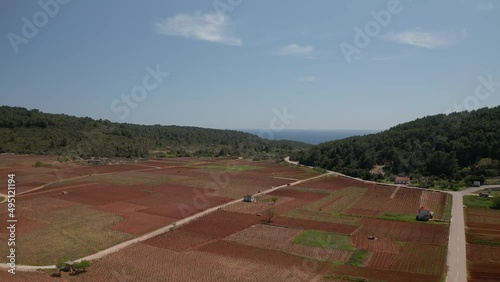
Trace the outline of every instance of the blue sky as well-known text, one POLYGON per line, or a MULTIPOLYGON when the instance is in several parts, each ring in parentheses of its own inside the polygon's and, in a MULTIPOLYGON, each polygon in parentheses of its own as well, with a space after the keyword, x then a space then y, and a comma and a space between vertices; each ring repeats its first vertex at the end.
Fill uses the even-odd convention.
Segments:
POLYGON ((22 1, 8 0, 0 2, 0 86, 1 104, 39 109, 46 112, 59 113, 133 123, 189 125, 216 128, 269 128, 279 112, 286 111, 290 117, 283 126, 289 129, 383 129, 424 116, 462 109, 500 105, 500 4, 495 1, 318 1, 217 0, 213 1, 77 1, 60 0, 22 1), (156 68, 160 73, 156 80, 151 74, 156 68), (128 103, 121 99, 128 95, 128 103))

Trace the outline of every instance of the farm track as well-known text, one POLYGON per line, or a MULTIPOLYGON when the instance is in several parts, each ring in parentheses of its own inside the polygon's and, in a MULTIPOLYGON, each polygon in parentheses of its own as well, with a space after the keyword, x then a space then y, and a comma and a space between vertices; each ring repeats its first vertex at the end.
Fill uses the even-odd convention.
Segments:
MULTIPOLYGON (((225 207, 237 203, 241 202, 241 198, 233 201, 216 206, 177 221, 173 223, 151 232, 100 251, 94 254, 79 259, 73 260, 76 262, 83 260, 95 260, 116 252, 134 244, 147 240, 167 232, 175 228, 179 227, 225 207)), ((334 174, 329 172, 324 174, 304 179, 278 186, 262 192, 254 194, 254 196, 264 195, 286 187, 294 186, 302 183, 308 181, 334 174)), ((38 266, 30 265, 16 265, 16 270, 21 271, 37 271, 41 269, 54 269, 55 265, 38 266)), ((89 177, 87 175, 71 178, 58 180, 50 183, 48 183, 34 189, 17 194, 19 195, 25 195, 31 192, 37 191, 51 184, 85 177, 89 177)), ((115 174, 123 172, 106 172, 108 173, 94 174, 91 176, 115 174)), ((134 171, 141 171, 158 170, 155 166, 154 168, 137 170, 134 171)), ((4 269, 8 268, 8 264, 0 264, 0 268, 4 269)), ((169 168, 183 167, 188 165, 181 165, 183 166, 174 166, 169 168)), ((126 171, 127 173, 133 171, 126 171)))

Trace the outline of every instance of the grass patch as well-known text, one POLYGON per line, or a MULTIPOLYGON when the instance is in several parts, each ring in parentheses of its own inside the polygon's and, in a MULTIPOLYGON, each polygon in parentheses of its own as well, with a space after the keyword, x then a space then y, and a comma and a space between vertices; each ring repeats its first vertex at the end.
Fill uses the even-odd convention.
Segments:
MULTIPOLYGON (((55 264, 62 258, 73 260, 89 255, 135 237, 133 235, 111 230, 110 227, 124 219, 122 217, 109 213, 95 210, 85 206, 78 206, 65 209, 59 210, 37 215, 35 219, 48 223, 49 225, 39 230, 30 233, 19 235, 16 239, 17 252, 19 253, 18 264, 43 265, 48 265, 55 264)), ((3 247, 0 251, 0 256, 5 258, 7 249, 3 247)), ((1 244, 5 244, 2 240, 1 244)))
POLYGON ((485 198, 473 195, 463 196, 463 204, 469 207, 475 207, 490 208, 490 207, 493 203, 493 198, 485 198))
POLYGON ((368 250, 365 250, 359 249, 354 251, 349 259, 346 263, 346 265, 359 266, 360 266, 365 262, 367 258, 369 253, 368 250))
POLYGON ((386 212, 383 216, 379 216, 375 218, 386 220, 398 221, 407 222, 416 222, 416 215, 410 214, 403 214, 388 212, 386 212))
POLYGON ((500 246, 500 242, 484 240, 474 240, 473 243, 476 244, 486 245, 495 246, 500 246))
POLYGON ((353 251, 355 250, 351 244, 349 236, 334 233, 312 230, 306 230, 297 236, 293 241, 294 244, 298 244, 303 245, 328 249, 333 249, 349 251, 353 251))
POLYGON ((0 202, 3 202, 5 199, 5 197, 1 196, 0 197, 0 202))

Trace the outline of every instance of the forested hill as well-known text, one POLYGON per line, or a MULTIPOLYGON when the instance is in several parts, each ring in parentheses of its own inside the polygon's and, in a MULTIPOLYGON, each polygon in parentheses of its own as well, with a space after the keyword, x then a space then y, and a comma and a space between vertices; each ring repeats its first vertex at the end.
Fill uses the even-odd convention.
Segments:
POLYGON ((368 172, 376 165, 385 165, 386 178, 401 175, 410 176, 415 183, 430 179, 445 179, 452 183, 465 179, 469 183, 473 179, 497 176, 500 169, 500 117, 500 107, 485 108, 470 112, 455 113, 448 115, 443 114, 425 117, 417 120, 399 125, 380 133, 324 143, 297 154, 292 159, 298 160, 303 164, 335 170, 354 176, 370 179, 381 179, 382 175, 374 175, 368 172))
POLYGON ((209 129, 194 127, 170 126, 153 125, 151 126, 122 123, 114 123, 107 120, 95 120, 88 117, 81 118, 60 114, 50 114, 18 107, 0 106, 0 153, 37 154, 52 154, 63 155, 74 158, 103 157, 148 157, 154 154, 161 156, 250 156, 257 158, 282 157, 299 148, 303 149, 311 146, 303 143, 291 141, 278 141, 264 140, 257 136, 238 131, 209 129))

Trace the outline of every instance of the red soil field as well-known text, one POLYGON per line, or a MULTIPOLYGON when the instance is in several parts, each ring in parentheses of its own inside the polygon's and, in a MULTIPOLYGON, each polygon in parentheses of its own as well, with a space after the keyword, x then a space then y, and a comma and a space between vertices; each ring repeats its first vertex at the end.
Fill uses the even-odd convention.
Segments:
POLYGON ((20 187, 21 186, 22 186, 26 188, 25 190, 29 190, 34 188, 39 187, 46 184, 47 183, 41 182, 29 182, 27 183, 18 183, 20 187))
MULTIPOLYGON (((320 174, 318 173, 297 168, 289 167, 285 165, 279 165, 273 164, 271 165, 264 165, 264 169, 252 170, 245 171, 243 172, 246 176, 254 178, 255 177, 281 178, 289 178, 290 180, 283 179, 289 182, 295 181, 291 179, 297 179, 297 180, 309 178, 320 174)), ((259 164, 248 163, 249 165, 256 166, 263 166, 259 164)))
POLYGON ((347 213, 362 215, 373 216, 378 216, 382 215, 386 212, 387 204, 390 200, 390 196, 392 195, 396 188, 387 186, 378 186, 376 187, 367 189, 367 190, 359 200, 347 210, 347 213))
POLYGON ((390 268, 391 270, 433 275, 440 275, 446 271, 446 246, 441 246, 426 244, 404 244, 401 249, 400 253, 396 257, 390 268))
POLYGON ((472 261, 492 262, 496 262, 499 263, 500 261, 500 246, 495 246, 475 244, 467 244, 467 257, 472 261))
POLYGON ((368 236, 373 236, 363 232, 356 232, 351 235, 351 240, 354 246, 358 249, 365 249, 374 252, 381 252, 397 254, 400 251, 401 247, 399 244, 387 238, 377 238, 377 240, 372 240, 368 239, 368 236))
POLYGON ((408 282, 437 282, 441 281, 441 275, 430 275, 414 273, 408 273, 390 270, 375 269, 366 267, 358 267, 347 265, 342 265, 334 268, 333 273, 341 275, 348 275, 352 276, 369 278, 375 280, 377 279, 389 282, 399 282, 403 281, 408 282))
MULTIPOLYGON (((79 182, 75 184, 69 184, 57 186, 42 187, 44 188, 34 191, 30 192, 26 194, 20 195, 17 197, 28 198, 34 198, 41 195, 46 196, 54 195, 58 195, 63 193, 63 191, 69 192, 71 189, 78 188, 83 188, 90 187, 96 185, 102 185, 102 184, 95 182, 79 182)), ((25 190, 30 190, 38 187, 31 187, 33 188, 31 188, 25 190)))
POLYGON ((124 220, 112 226, 111 229, 135 235, 142 235, 160 228, 173 222, 177 219, 171 218, 139 212, 129 212, 122 215, 124 220))
POLYGON ((316 201, 325 197, 329 195, 328 194, 318 193, 308 192, 282 188, 282 189, 277 190, 270 193, 268 194, 271 195, 278 196, 295 198, 297 199, 309 201, 316 201))
POLYGON ((186 231, 177 229, 173 231, 165 233, 145 241, 142 243, 147 245, 154 246, 160 248, 167 249, 178 252, 181 252, 192 249, 203 244, 214 241, 214 237, 209 235, 186 231))
POLYGON ((349 235, 359 228, 358 226, 354 225, 343 224, 335 223, 321 222, 317 221, 300 219, 284 217, 277 217, 272 220, 272 224, 280 226, 286 226, 298 228, 303 229, 311 229, 324 231, 328 232, 332 232, 349 235))
POLYGON ((135 199, 148 195, 148 193, 143 191, 144 187, 140 185, 128 186, 121 186, 105 184, 86 187, 72 189, 68 194, 62 194, 58 193, 50 196, 51 197, 75 202, 88 205, 95 206, 109 204, 114 202, 135 199))
POLYGON ((500 224, 494 224, 478 223, 468 222, 467 225, 467 227, 475 229, 479 229, 494 230, 498 232, 500 232, 500 224))
MULTIPOLYGON (((467 243, 467 249, 468 269, 470 277, 469 281, 498 281, 498 277, 500 277, 500 269, 498 266, 500 263, 500 258, 498 254, 500 253, 500 246, 495 246, 467 243)), ((498 230, 491 230, 471 229, 469 228, 466 233, 468 243, 476 240, 483 240, 499 242, 500 234, 498 230), (471 232, 478 232, 476 235, 471 232)))
POLYGON ((500 232, 497 230, 478 229, 474 228, 467 228, 466 235, 466 239, 468 243, 474 243, 475 240, 480 240, 489 241, 500 242, 500 232))
POLYGON ((448 242, 448 225, 444 224, 431 224, 416 222, 401 222, 368 218, 364 218, 359 222, 361 227, 354 235, 363 237, 374 236, 380 239, 386 238, 393 241, 414 242, 428 244, 446 245, 448 242))
POLYGON ((114 165, 101 165, 83 166, 73 169, 70 173, 78 175, 95 174, 111 173, 118 172, 122 172, 138 170, 151 169, 152 167, 145 166, 138 164, 118 164, 114 165))
POLYGON ((299 229, 282 227, 261 224, 253 226, 247 229, 227 237, 226 240, 254 247, 280 251, 296 255, 324 260, 328 260, 347 261, 352 253, 340 250, 327 249, 316 247, 311 247, 303 245, 293 244, 292 242, 295 237, 304 230, 299 229))
POLYGON ((292 210, 299 208, 305 205, 306 204, 310 203, 310 201, 302 200, 298 199, 294 199, 294 200, 289 201, 274 208, 275 211, 277 216, 280 216, 285 214, 292 210))
POLYGON ((149 208, 148 206, 140 205, 135 204, 127 202, 114 202, 112 203, 96 207, 94 208, 101 211, 103 211, 110 212, 116 214, 121 215, 140 210, 143 210, 149 208))
MULTIPOLYGON (((228 241, 218 241, 204 246, 199 249, 200 251, 205 252, 212 253, 224 256, 229 257, 254 261, 258 261, 262 263, 285 268, 289 267, 302 265, 306 259, 303 257, 272 250, 263 249, 244 245, 228 241)), ((317 262, 317 266, 311 269, 313 273, 322 273, 329 267, 327 263, 317 262)))
POLYGON ((53 282, 54 278, 50 277, 50 275, 45 272, 37 273, 39 272, 26 272, 16 271, 15 275, 9 273, 4 269, 0 269, 0 281, 17 282, 34 282, 32 281, 41 282, 53 282))
POLYGON ((188 224, 177 228, 180 230, 188 231, 211 236, 215 238, 224 238, 232 234, 245 229, 260 222, 262 218, 254 215, 250 215, 219 210, 209 214, 188 224))
POLYGON ((468 207, 466 210, 467 226, 474 228, 480 228, 487 229, 500 230, 500 211, 487 208, 478 208, 468 207))
POLYGON ((200 209, 196 209, 191 206, 179 206, 179 204, 169 202, 162 205, 156 205, 146 209, 141 210, 142 214, 143 213, 162 216, 171 218, 180 219, 197 213, 201 211, 200 209))
POLYGON ((468 263, 468 269, 469 275, 468 282, 498 282, 500 275, 500 268, 498 267, 499 263, 497 262, 480 262, 472 261, 468 263))
POLYGON ((400 188, 396 193, 393 199, 390 200, 387 206, 387 212, 401 213, 412 214, 412 213, 417 214, 418 210, 421 206, 420 201, 422 190, 416 189, 404 188, 400 188))
POLYGON ((384 252, 377 251, 370 254, 370 257, 367 263, 367 266, 371 268, 382 269, 389 269, 396 256, 396 253, 384 252))
POLYGON ((387 213, 414 214, 416 215, 420 206, 420 199, 422 191, 417 189, 403 188, 399 188, 396 192, 394 187, 382 186, 369 188, 359 200, 347 210, 347 213, 368 216, 381 216, 387 213), (390 198, 392 194, 394 198, 390 198))

